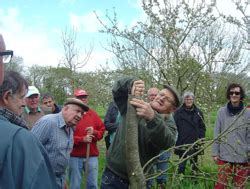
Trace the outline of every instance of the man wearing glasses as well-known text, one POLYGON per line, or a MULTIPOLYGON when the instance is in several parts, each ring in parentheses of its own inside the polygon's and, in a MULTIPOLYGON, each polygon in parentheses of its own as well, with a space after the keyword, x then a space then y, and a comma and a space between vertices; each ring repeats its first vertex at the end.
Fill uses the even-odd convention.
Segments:
POLYGON ((176 128, 173 117, 164 115, 169 114, 174 111, 179 105, 179 99, 175 90, 171 87, 166 85, 157 95, 153 101, 149 103, 141 99, 137 98, 137 96, 142 96, 144 93, 145 86, 143 81, 135 77, 125 77, 117 80, 112 90, 113 94, 113 98, 118 107, 121 114, 121 121, 113 141, 108 149, 106 161, 106 167, 102 176, 101 189, 125 189, 129 188, 129 184, 127 168, 128 166, 126 160, 126 144, 125 140, 126 130, 126 122, 128 103, 135 107, 138 118, 138 143, 141 165, 143 166, 152 158, 160 153, 161 151, 169 148, 175 144, 176 134, 176 128))
POLYGON ((214 189, 223 189, 228 187, 228 180, 229 176, 233 176, 232 182, 234 188, 244 188, 247 180, 247 175, 249 167, 250 155, 250 110, 244 107, 243 100, 245 96, 245 92, 241 85, 233 83, 228 86, 226 94, 227 99, 229 100, 226 106, 220 108, 217 114, 217 118, 216 125, 214 131, 214 135, 215 143, 213 144, 212 153, 213 159, 218 166, 218 179, 214 189))
POLYGON ((57 187, 55 178, 47 153, 35 136, 28 131, 24 121, 20 116, 23 107, 25 103, 24 99, 28 86, 27 82, 19 73, 12 71, 8 71, 3 74, 3 62, 9 61, 13 54, 13 51, 5 51, 5 44, 2 36, 0 33, 0 72, 1 76, 0 93, 0 167, 0 188, 2 189, 6 188, 11 189, 21 188, 40 189, 44 188, 49 189, 54 189, 57 187))

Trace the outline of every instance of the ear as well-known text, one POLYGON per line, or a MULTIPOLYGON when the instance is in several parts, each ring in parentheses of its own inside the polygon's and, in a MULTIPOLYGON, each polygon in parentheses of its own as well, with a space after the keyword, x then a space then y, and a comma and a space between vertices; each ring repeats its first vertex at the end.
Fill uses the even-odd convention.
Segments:
POLYGON ((12 97, 11 91, 9 90, 5 92, 4 92, 2 100, 5 105, 8 105, 9 101, 9 98, 12 97))

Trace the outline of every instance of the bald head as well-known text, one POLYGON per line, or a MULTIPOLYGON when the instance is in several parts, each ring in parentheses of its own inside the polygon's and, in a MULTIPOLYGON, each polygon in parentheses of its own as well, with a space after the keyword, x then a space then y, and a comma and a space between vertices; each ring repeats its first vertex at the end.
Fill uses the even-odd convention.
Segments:
POLYGON ((154 87, 150 88, 149 87, 147 94, 148 102, 152 102, 159 92, 159 89, 158 89, 154 87))

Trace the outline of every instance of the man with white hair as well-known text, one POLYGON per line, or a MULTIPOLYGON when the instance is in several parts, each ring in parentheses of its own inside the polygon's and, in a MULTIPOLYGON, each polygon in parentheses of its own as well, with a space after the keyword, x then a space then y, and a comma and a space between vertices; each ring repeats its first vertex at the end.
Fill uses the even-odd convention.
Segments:
POLYGON ((74 144, 73 135, 74 132, 73 127, 75 127, 81 119, 84 113, 90 108, 81 101, 75 98, 66 98, 62 111, 56 114, 49 114, 44 116, 37 121, 31 131, 40 141, 43 145, 48 154, 57 180, 58 188, 63 189, 65 181, 65 174, 70 158, 70 154, 73 148, 73 142, 74 144))
MULTIPOLYGON (((174 152, 178 155, 180 159, 183 159, 191 155, 197 151, 199 149, 195 149, 196 145, 194 146, 195 147, 190 149, 190 146, 198 140, 204 138, 206 129, 204 121, 203 114, 199 108, 194 104, 194 93, 188 91, 183 94, 183 105, 175 112, 174 117, 176 123, 178 134, 178 136, 176 144, 177 147, 182 145, 186 145, 188 146, 176 148, 174 152)), ((198 155, 195 155, 190 159, 192 172, 195 174, 198 170, 197 164, 198 162, 198 155)), ((184 174, 187 160, 183 162, 179 164, 178 173, 180 174, 184 174)))

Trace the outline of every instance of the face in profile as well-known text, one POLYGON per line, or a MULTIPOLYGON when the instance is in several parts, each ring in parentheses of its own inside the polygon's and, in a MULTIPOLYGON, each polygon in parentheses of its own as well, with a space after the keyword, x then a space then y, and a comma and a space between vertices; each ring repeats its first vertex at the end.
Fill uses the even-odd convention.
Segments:
POLYGON ((167 114, 173 111, 174 111, 175 107, 174 95, 167 89, 163 89, 163 91, 162 89, 151 103, 150 103, 152 108, 159 113, 163 114, 167 114))
POLYGON ((79 106, 74 104, 67 104, 69 105, 65 105, 62 111, 63 111, 63 115, 66 123, 68 126, 73 127, 77 125, 77 124, 81 119, 84 113, 83 109, 79 106))
POLYGON ((25 106, 25 96, 27 92, 27 90, 24 85, 21 91, 20 91, 15 94, 13 94, 9 93, 7 99, 8 103, 7 101, 7 109, 8 109, 18 116, 20 116, 21 115, 23 111, 23 107, 25 106))

